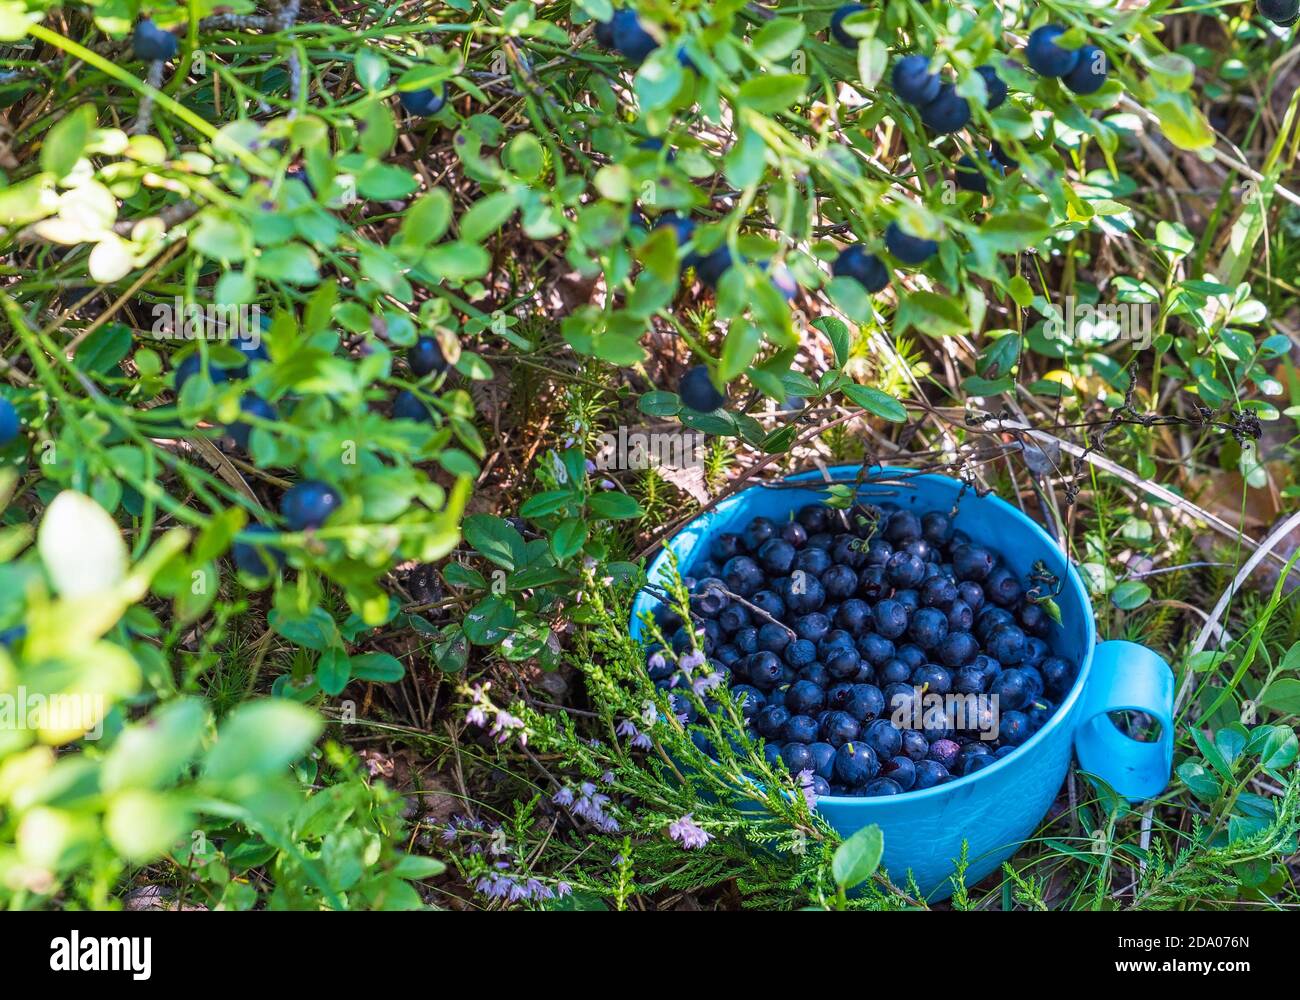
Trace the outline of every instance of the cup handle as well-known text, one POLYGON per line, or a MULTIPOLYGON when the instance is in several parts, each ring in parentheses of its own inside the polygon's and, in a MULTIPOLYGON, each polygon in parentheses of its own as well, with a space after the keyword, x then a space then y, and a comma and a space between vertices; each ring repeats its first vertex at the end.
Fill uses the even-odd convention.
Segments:
POLYGON ((1119 794, 1132 802, 1148 799, 1161 793, 1169 782, 1173 753, 1173 730, 1174 674, 1164 659, 1145 646, 1122 640, 1109 640, 1097 645, 1084 697, 1080 723, 1075 733, 1075 749, 1082 768, 1102 778, 1119 794), (1108 717, 1108 713, 1125 710, 1143 711, 1160 722, 1159 740, 1140 743, 1121 732, 1108 717))

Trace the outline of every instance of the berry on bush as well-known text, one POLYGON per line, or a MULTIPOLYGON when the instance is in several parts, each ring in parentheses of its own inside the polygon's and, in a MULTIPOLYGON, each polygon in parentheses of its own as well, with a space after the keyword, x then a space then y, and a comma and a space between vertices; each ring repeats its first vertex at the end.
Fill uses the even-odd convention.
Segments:
POLYGON ((935 98, 921 107, 921 122, 931 131, 941 134, 957 132, 968 124, 971 118, 971 109, 968 100, 957 93, 954 84, 944 83, 935 98))
POLYGON ((1257 9, 1261 15, 1279 25, 1288 26, 1296 21, 1300 14, 1300 0, 1257 0, 1256 5, 1257 9))
POLYGON ((843 26, 843 22, 849 17, 867 9, 863 4, 849 3, 841 6, 834 11, 830 23, 830 32, 832 36, 840 45, 850 48, 857 48, 859 39, 847 33, 843 26))
MULTIPOLYGON (((254 541, 236 541, 232 549, 232 556, 239 571, 258 578, 264 578, 274 574, 283 566, 285 561, 283 552, 269 543, 254 541)), ((253 524, 244 529, 244 535, 271 535, 276 533, 273 529, 265 525, 253 524)))
POLYGON ((697 412, 706 413, 720 408, 726 401, 726 396, 714 387, 707 365, 698 365, 689 369, 682 377, 678 387, 678 394, 685 406, 697 412))
POLYGON ((870 294, 880 292, 889 285, 890 275, 887 266, 876 256, 867 252, 861 245, 855 244, 844 249, 839 253, 832 266, 832 275, 839 277, 855 278, 870 294))
POLYGON ((402 107, 409 113, 415 116, 424 117, 432 116, 441 110, 446 103, 446 90, 445 85, 441 85, 438 89, 426 88, 408 91, 399 91, 398 96, 402 107))
POLYGON ((975 72, 981 76, 985 83, 987 95, 985 107, 991 111, 1002 105, 1008 96, 1008 88, 1006 84, 998 75, 994 67, 988 64, 975 67, 975 72))
POLYGON ((178 40, 176 36, 160 27, 150 19, 143 19, 137 23, 132 36, 132 47, 135 58, 147 61, 170 60, 175 56, 178 50, 178 40))
POLYGON ((634 11, 625 9, 616 12, 611 21, 611 36, 613 48, 635 65, 639 65, 657 48, 659 43, 646 29, 634 11))
POLYGON ((1076 66, 1062 78, 1065 85, 1076 94, 1085 95, 1094 93, 1104 84, 1108 74, 1107 58, 1103 50, 1093 45, 1085 45, 1078 50, 1080 57, 1076 66))
POLYGON ((448 364, 438 340, 431 337, 421 337, 407 352, 407 361, 413 373, 419 377, 423 377, 433 373, 447 371, 448 364))
POLYGON ((1058 25, 1048 24, 1039 27, 1030 34, 1025 51, 1028 64, 1039 74, 1052 77, 1062 77, 1070 73, 1078 65, 1080 58, 1080 50, 1064 49, 1055 40, 1065 33, 1066 29, 1058 25))
POLYGON ((342 502, 339 496, 329 485, 319 481, 309 480, 294 485, 283 496, 281 502, 281 512, 291 530, 297 532, 321 527, 342 502))
POLYGON ((922 264, 937 252, 939 246, 935 241, 913 236, 903 231, 896 222, 891 222, 886 229, 885 241, 888 251, 901 262, 913 266, 922 264))
POLYGON ((929 70, 929 58, 921 55, 910 55, 902 58, 895 64, 891 76, 891 82, 894 90, 899 99, 917 106, 923 106, 934 100, 939 94, 941 87, 940 77, 929 70))
POLYGON ((0 447, 7 445, 18 437, 20 430, 20 420, 18 412, 11 402, 7 399, 0 397, 0 447))

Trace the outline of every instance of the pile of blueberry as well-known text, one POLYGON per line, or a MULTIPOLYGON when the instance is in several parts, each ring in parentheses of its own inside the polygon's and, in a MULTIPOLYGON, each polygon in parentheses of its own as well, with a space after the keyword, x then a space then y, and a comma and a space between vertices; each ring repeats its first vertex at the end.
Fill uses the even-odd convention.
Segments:
MULTIPOLYGON (((1073 685, 1077 666, 1052 653, 1047 640, 1054 622, 997 555, 954 530, 949 514, 859 505, 850 513, 810 504, 784 524, 756 516, 741 534, 719 534, 687 580, 693 621, 708 676, 731 687, 753 738, 763 738, 768 759, 796 775, 808 771, 816 795, 878 796, 929 788, 975 772, 1012 752, 1041 728, 1073 685), (916 700, 934 706, 933 694, 978 696, 962 700, 971 712, 916 711, 916 700)), ((684 665, 654 646, 647 657, 651 680, 671 694, 674 710, 691 722, 697 715, 691 699, 682 695, 684 665)), ((693 655, 687 624, 665 604, 659 604, 654 618, 680 661, 693 655)))

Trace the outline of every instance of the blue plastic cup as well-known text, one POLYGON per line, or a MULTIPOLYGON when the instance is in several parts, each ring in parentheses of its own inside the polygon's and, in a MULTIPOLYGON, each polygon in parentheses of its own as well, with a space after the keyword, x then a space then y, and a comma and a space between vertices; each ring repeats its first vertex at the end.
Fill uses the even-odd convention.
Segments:
MULTIPOLYGON (((1097 776, 1130 802, 1157 796, 1168 784, 1172 760, 1174 677, 1165 660, 1144 646, 1118 639, 1097 644, 1091 604, 1081 578, 1049 536, 1022 512, 994 496, 977 497, 968 487, 959 502, 953 526, 994 552, 1024 581, 1038 561, 1063 584, 1056 599, 1063 621, 1048 641, 1054 653, 1080 665, 1074 686, 1045 725, 1015 752, 968 776, 934 788, 892 796, 868 798, 833 796, 819 798, 816 809, 844 838, 873 823, 884 831, 883 867, 897 884, 905 885, 910 872, 927 900, 946 899, 964 844, 967 848, 966 884, 971 885, 1001 866, 1036 829, 1059 791, 1075 752, 1083 770, 1097 776), (1146 713, 1160 725, 1160 737, 1150 742, 1137 742, 1117 729, 1109 714, 1127 710, 1146 713)), ((654 584, 667 572, 668 550, 674 554, 683 573, 705 557, 712 537, 722 532, 740 532, 756 515, 782 522, 803 506, 828 499, 820 471, 791 477, 785 482, 809 482, 807 488, 758 486, 729 497, 682 529, 650 565, 648 579, 654 584)), ((949 510, 956 504, 963 484, 944 475, 914 475, 897 468, 876 468, 858 492, 861 499, 918 511, 949 510)), ((643 591, 632 608, 631 635, 641 637, 640 613, 652 611, 659 599, 643 591)), ((853 484, 861 468, 856 465, 829 469, 833 481, 853 484)))

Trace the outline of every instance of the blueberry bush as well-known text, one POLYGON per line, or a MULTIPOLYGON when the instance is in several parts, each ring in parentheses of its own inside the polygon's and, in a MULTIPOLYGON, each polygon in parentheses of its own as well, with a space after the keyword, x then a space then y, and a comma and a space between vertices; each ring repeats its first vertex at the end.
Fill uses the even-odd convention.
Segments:
POLYGON ((888 0, 882 3, 596 0, 333 5, 290 0, 66 3, 0 0, 0 903, 12 908, 1067 908, 1280 907, 1296 903, 1300 617, 1291 570, 1300 541, 1296 273, 1300 232, 1294 0, 1226 3, 888 0), (880 464, 945 474, 1020 507, 1062 545, 1090 591, 1099 636, 1145 642, 1175 671, 1175 770, 1163 794, 1133 803, 1075 765, 1036 833, 995 873, 968 885, 959 856, 949 899, 928 899, 906 872, 885 872, 878 826, 842 838, 815 806, 824 794, 905 794, 994 766, 958 732, 907 740, 872 707, 890 684, 999 692, 1011 718, 1003 757, 1045 724, 1075 676, 1048 643, 1061 625, 1048 580, 1017 579, 988 553, 858 504, 852 486, 880 464), (645 568, 683 524, 744 488, 832 465, 859 468, 793 536, 750 537, 661 581, 645 568), (632 639, 631 604, 647 586, 661 603, 632 639), (808 559, 814 593, 788 587, 793 559, 808 559), (979 626, 977 597, 1007 616, 979 626))

